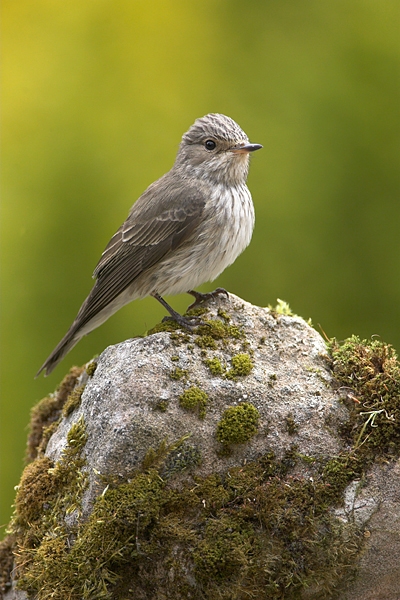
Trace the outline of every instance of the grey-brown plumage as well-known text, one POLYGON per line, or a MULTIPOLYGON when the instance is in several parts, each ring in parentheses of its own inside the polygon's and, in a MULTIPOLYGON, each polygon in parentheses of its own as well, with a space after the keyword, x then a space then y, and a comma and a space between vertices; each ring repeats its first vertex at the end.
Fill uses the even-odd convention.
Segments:
MULTIPOLYGON (((190 328, 197 324, 196 319, 182 317, 165 302, 162 295, 188 292, 195 296, 195 305, 204 297, 192 289, 203 283, 214 280, 244 249, 250 241, 254 225, 254 211, 250 193, 246 185, 249 162, 249 153, 262 147, 258 144, 251 144, 242 129, 229 117, 219 114, 209 114, 195 122, 182 139, 174 165, 170 171, 147 188, 132 207, 127 219, 110 240, 94 271, 95 283, 89 295, 81 307, 75 320, 67 333, 39 370, 37 376, 44 370, 47 376, 81 338, 101 324, 120 308, 134 299, 152 295, 165 306, 173 318, 182 325, 190 328)), ((217 293, 226 292, 218 288, 217 293)))

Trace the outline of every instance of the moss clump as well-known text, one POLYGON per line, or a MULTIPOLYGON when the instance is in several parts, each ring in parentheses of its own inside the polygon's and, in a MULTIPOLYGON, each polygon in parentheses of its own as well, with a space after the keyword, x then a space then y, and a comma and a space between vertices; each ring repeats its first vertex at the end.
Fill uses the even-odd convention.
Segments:
POLYGON ((259 418, 259 412, 251 403, 243 403, 239 405, 230 407, 224 411, 223 415, 217 426, 216 435, 218 441, 224 444, 235 444, 247 442, 257 433, 259 418))
POLYGON ((231 578, 235 572, 247 567, 254 549, 253 544, 255 533, 254 529, 250 523, 226 516, 216 520, 209 520, 206 526, 204 538, 198 545, 193 555, 197 578, 207 583, 212 580, 219 582, 231 578))
POLYGON ((184 316, 193 317, 200 317, 208 313, 208 309, 206 307, 202 306, 198 306, 196 307, 189 310, 188 309, 184 316))
POLYGON ((154 405, 155 410, 157 410, 161 412, 166 412, 168 408, 169 404, 168 400, 160 400, 154 405))
POLYGON ((285 421, 286 429, 289 435, 293 435, 298 431, 299 427, 300 426, 296 423, 292 413, 290 413, 286 416, 285 421))
POLYGON ((147 331, 145 335, 147 336, 162 332, 168 332, 172 333, 176 332, 176 330, 180 328, 180 327, 177 322, 172 319, 168 319, 166 320, 161 322, 157 324, 151 329, 147 331))
POLYGON ((220 308, 218 308, 217 312, 218 316, 222 318, 226 323, 229 323, 231 319, 231 318, 227 311, 224 310, 220 308))
MULTIPOLYGON (((214 340, 226 342, 230 339, 240 339, 244 337, 243 331, 239 327, 232 325, 225 321, 224 322, 218 319, 207 319, 204 324, 197 329, 196 334, 200 336, 200 337, 205 336, 213 338, 214 340)), ((196 342, 199 346, 199 342, 197 339, 196 342)))
POLYGON ((76 385, 77 380, 84 368, 73 367, 61 383, 54 394, 43 399, 31 410, 31 416, 26 453, 26 462, 30 462, 45 451, 49 437, 56 427, 61 416, 63 407, 76 385))
POLYGON ((210 349, 214 350, 217 349, 217 345, 215 339, 210 335, 205 335, 197 337, 195 342, 200 348, 205 349, 210 349))
POLYGON ((291 309, 288 303, 285 301, 278 298, 276 306, 274 307, 271 305, 268 306, 272 313, 276 315, 292 316, 296 316, 291 309))
POLYGON ((181 407, 187 410, 192 412, 197 411, 200 418, 203 419, 206 414, 206 408, 209 400, 208 395, 204 391, 197 387, 193 386, 184 391, 182 395, 179 398, 179 403, 181 407))
POLYGON ((165 463, 161 469, 160 473, 163 479, 163 480, 172 478, 171 477, 188 469, 192 469, 200 464, 202 459, 200 450, 196 447, 185 441, 169 453, 166 458, 165 463))
POLYGON ((322 477, 327 486, 324 492, 324 500, 328 506, 339 499, 348 485, 353 481, 361 478, 364 468, 362 459, 350 453, 344 453, 329 460, 322 469, 322 477))
POLYGON ((277 375, 274 373, 269 375, 268 382, 269 387, 273 387, 275 384, 277 380, 277 375))
POLYGON ((385 460, 398 456, 400 449, 400 366, 394 349, 389 345, 377 340, 361 340, 355 335, 340 344, 334 339, 327 345, 331 358, 331 367, 336 380, 336 387, 344 394, 346 404, 349 410, 350 418, 341 428, 341 434, 350 450, 330 459, 320 469, 321 476, 327 485, 325 496, 327 505, 342 495, 348 484, 356 479, 360 479, 365 471, 377 457, 385 456, 385 460))
POLYGON ((91 377, 94 375, 97 367, 97 362, 94 360, 93 359, 86 367, 86 372, 90 378, 91 377))
POLYGON ((48 507, 58 488, 58 482, 51 470, 54 466, 52 462, 49 458, 44 456, 30 463, 24 470, 19 484, 15 502, 16 516, 18 526, 31 524, 33 530, 38 521, 41 520, 45 507, 48 507))
POLYGON ((176 367, 171 371, 169 375, 170 379, 175 380, 179 380, 188 376, 188 370, 184 369, 179 368, 181 367, 176 367))
POLYGON ((239 377, 247 376, 250 373, 254 366, 249 354, 245 353, 233 355, 230 362, 232 366, 228 371, 226 368, 217 357, 206 359, 203 361, 210 371, 213 376, 224 376, 228 379, 235 380, 239 377))
POLYGON ((64 417, 68 417, 76 408, 80 406, 82 394, 85 388, 85 385, 82 385, 75 388, 69 395, 63 407, 62 413, 64 417))
POLYGON ((225 370, 225 369, 220 360, 216 357, 215 357, 211 359, 206 359, 204 360, 204 364, 209 368, 210 372, 213 376, 219 376, 224 374, 225 370))
POLYGON ((232 379, 234 380, 238 377, 242 377, 246 376, 250 373, 254 366, 249 354, 238 354, 233 356, 231 360, 232 368, 227 371, 226 376, 228 379, 232 379))
POLYGON ((180 449, 185 442, 190 438, 189 433, 171 444, 168 444, 166 439, 164 439, 156 450, 150 447, 145 456, 142 462, 141 468, 143 471, 147 471, 151 469, 159 469, 166 461, 171 454, 180 449))
POLYGON ((117 488, 106 491, 97 501, 89 519, 82 528, 78 530, 73 544, 68 543, 68 538, 59 534, 45 539, 35 556, 35 560, 21 582, 21 587, 31 593, 39 600, 50 598, 61 600, 68 598, 72 600, 107 599, 112 598, 106 586, 116 583, 117 578, 114 571, 120 565, 135 560, 138 556, 151 554, 154 550, 154 543, 146 538, 146 530, 159 515, 164 484, 156 470, 146 474, 138 475, 132 483, 121 485, 117 488))
POLYGON ((350 411, 350 420, 342 430, 342 433, 364 461, 372 461, 379 454, 389 455, 398 454, 400 449, 400 365, 393 347, 378 340, 360 340, 357 336, 353 336, 340 345, 336 340, 331 341, 329 348, 332 358, 332 369, 340 390, 345 391, 347 398, 347 405, 350 411))
POLYGON ((48 577, 59 577, 60 570, 54 570, 54 574, 46 573, 47 564, 53 563, 68 546, 68 537, 64 521, 65 516, 73 512, 80 515, 80 503, 83 493, 87 486, 87 475, 82 471, 86 461, 80 456, 86 441, 85 425, 82 416, 71 428, 67 437, 67 444, 60 459, 55 465, 46 457, 40 457, 27 466, 22 476, 15 502, 15 511, 10 530, 15 537, 18 549, 16 556, 16 572, 19 579, 19 586, 31 593, 38 593, 38 598, 51 597, 42 592, 42 584, 49 591, 44 581, 48 577))
MULTIPOLYGON (((338 584, 351 575, 361 545, 362 535, 351 525, 343 525, 326 508, 326 491, 331 485, 321 477, 313 480, 290 477, 289 471, 297 453, 292 451, 290 460, 277 461, 271 452, 257 461, 230 469, 224 478, 215 474, 176 487, 167 485, 166 479, 199 462, 199 452, 183 438, 173 445, 162 444, 144 470, 133 474, 129 483, 111 484, 95 501, 90 517, 67 534, 62 517, 54 527, 51 507, 59 496, 56 485, 47 492, 47 501, 38 512, 30 515, 35 524, 41 511, 47 511, 46 524, 30 555, 23 544, 20 586, 37 599, 72 600, 110 600, 116 597, 131 597, 130 589, 141 590, 143 597, 156 597, 159 591, 177 599, 211 600, 247 597, 296 600, 305 588, 317 585, 322 599, 336 592, 338 584), (173 582, 170 577, 171 569, 175 572, 173 582)), ((73 446, 84 434, 77 429, 70 432, 69 445, 73 446)), ((43 465, 45 473, 53 477, 55 469, 43 465)))

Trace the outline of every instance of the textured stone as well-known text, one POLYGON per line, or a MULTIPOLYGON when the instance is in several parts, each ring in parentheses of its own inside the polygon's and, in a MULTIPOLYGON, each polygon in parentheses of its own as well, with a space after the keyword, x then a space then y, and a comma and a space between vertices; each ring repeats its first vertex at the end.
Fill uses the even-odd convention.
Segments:
MULTIPOLYGON (((175 462, 189 467, 170 479, 170 485, 180 487, 196 475, 225 474, 230 468, 247 464, 272 451, 279 461, 295 446, 297 455, 308 459, 292 462, 290 477, 312 482, 318 474, 316 465, 349 450, 338 433, 341 425, 348 420, 348 412, 333 381, 324 341, 318 333, 301 318, 277 313, 266 308, 256 307, 231 294, 228 301, 221 298, 207 304, 207 312, 202 318, 217 320, 219 327, 203 327, 195 333, 162 331, 143 338, 131 339, 106 349, 97 360, 97 368, 90 378, 85 372, 77 382, 77 387, 85 385, 80 405, 62 420, 48 443, 46 454, 52 460, 59 461, 66 446, 68 431, 83 417, 88 438, 83 450, 89 484, 84 493, 81 516, 76 509, 66 517, 68 528, 90 516, 92 504, 107 487, 107 479, 112 478, 123 483, 133 477, 150 451, 186 438, 175 457, 175 462), (241 435, 245 443, 231 444, 228 450, 217 438, 218 426, 227 408, 250 405, 258 410, 254 436, 241 435), (201 401, 201 409, 195 406, 196 393, 201 401), (185 408, 182 398, 190 399, 185 408)), ((305 588, 297 597, 307 599, 339 598, 343 600, 400 600, 400 462, 376 463, 361 481, 352 481, 343 494, 343 506, 330 511, 339 521, 364 533, 364 545, 355 579, 336 595, 325 592, 318 582, 305 588)), ((191 590, 195 584, 186 552, 178 545, 174 551, 179 559, 191 590)), ((174 589, 174 572, 159 564, 160 577, 169 589, 174 589)), ((27 594, 12 589, 4 597, 8 600, 25 600, 27 594)), ((157 598, 176 598, 166 589, 157 591, 157 598)), ((135 588, 135 598, 150 598, 144 590, 135 588)))
POLYGON ((80 408, 63 421, 49 443, 45 454, 54 460, 58 459, 66 443, 66 435, 72 424, 83 415, 88 435, 85 451, 90 479, 90 487, 84 498, 84 512, 106 485, 99 482, 98 474, 119 476, 125 480, 139 467, 149 448, 156 449, 164 439, 170 444, 186 435, 191 435, 189 442, 201 453, 202 463, 196 470, 196 474, 225 473, 229 467, 251 460, 272 449, 279 459, 292 444, 297 444, 299 453, 316 457, 338 454, 341 444, 335 431, 337 423, 346 419, 347 413, 331 386, 331 375, 327 365, 325 344, 320 335, 301 318, 272 314, 268 308, 258 308, 230 294, 230 302, 219 300, 211 304, 209 317, 227 322, 216 313, 219 306, 230 315, 229 325, 238 327, 244 337, 228 337, 220 341, 216 340, 217 349, 205 351, 196 344, 202 336, 184 334, 184 342, 167 332, 157 333, 144 338, 131 339, 106 349, 99 358, 96 371, 85 387, 80 408), (230 456, 219 456, 221 447, 215 436, 217 424, 226 408, 248 401, 257 408, 260 414, 259 432, 247 443, 234 445, 230 456), (231 367, 232 357, 242 353, 250 354, 254 366, 249 375, 231 380, 223 376, 212 376, 204 361, 217 358, 228 371, 231 367), (209 400, 205 419, 200 419, 195 413, 186 411, 179 404, 179 396, 191 386, 196 386, 208 394, 209 400), (286 420, 290 414, 295 421, 296 433, 289 435, 286 420), (170 379, 176 368, 186 373, 181 379, 170 379), (160 400, 168 403, 165 412, 156 409, 160 400))

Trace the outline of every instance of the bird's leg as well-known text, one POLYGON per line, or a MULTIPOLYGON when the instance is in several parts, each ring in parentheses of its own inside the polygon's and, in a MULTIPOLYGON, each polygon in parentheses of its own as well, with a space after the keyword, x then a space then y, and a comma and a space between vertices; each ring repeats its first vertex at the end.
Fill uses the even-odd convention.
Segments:
POLYGON ((210 299, 216 298, 219 295, 225 294, 228 299, 229 297, 228 292, 223 288, 218 288, 213 291, 206 293, 201 293, 194 290, 189 290, 187 293, 195 297, 195 301, 187 308, 187 312, 198 305, 210 299))
POLYGON ((169 320, 173 320, 177 322, 180 326, 191 331, 196 327, 201 325, 205 325, 201 318, 197 316, 189 317, 185 317, 181 315, 177 312, 156 292, 150 294, 163 305, 166 310, 170 313, 170 317, 164 317, 163 321, 169 320))

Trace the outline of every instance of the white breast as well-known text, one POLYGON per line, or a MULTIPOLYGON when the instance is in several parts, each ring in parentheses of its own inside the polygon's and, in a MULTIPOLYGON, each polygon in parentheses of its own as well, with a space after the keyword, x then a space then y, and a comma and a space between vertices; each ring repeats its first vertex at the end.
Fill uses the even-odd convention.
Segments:
POLYGON ((246 185, 228 189, 224 186, 217 185, 214 189, 213 196, 209 198, 204 209, 203 218, 194 237, 158 265, 154 270, 152 278, 154 289, 162 295, 171 295, 185 292, 202 284, 213 280, 235 261, 237 257, 247 246, 250 242, 254 226, 254 209, 250 193, 246 185))
POLYGON ((211 238, 209 252, 210 280, 214 279, 227 267, 232 264, 248 245, 251 239, 254 226, 254 209, 250 192, 245 184, 239 187, 232 188, 228 191, 222 186, 216 189, 214 199, 208 204, 216 206, 215 212, 211 220, 216 224, 210 227, 207 233, 211 238))

